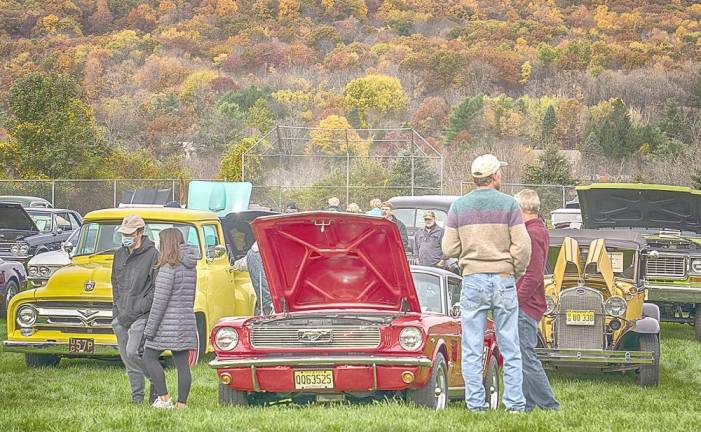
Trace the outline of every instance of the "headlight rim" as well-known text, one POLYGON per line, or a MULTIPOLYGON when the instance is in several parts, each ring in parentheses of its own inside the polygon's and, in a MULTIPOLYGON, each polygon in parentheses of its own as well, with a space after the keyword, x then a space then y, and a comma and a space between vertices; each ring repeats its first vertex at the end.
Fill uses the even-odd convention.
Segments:
POLYGON ((622 296, 615 295, 608 298, 604 303, 604 312, 608 315, 613 317, 620 318, 624 317, 627 310, 627 301, 622 296), (623 306, 619 314, 615 314, 611 312, 609 304, 615 301, 621 301, 623 306))
POLYGON ((49 278, 52 274, 53 272, 50 266, 39 266, 38 271, 39 271, 38 275, 42 277, 49 278), (46 271, 46 273, 41 272, 44 268, 46 271))
POLYGON ((214 341, 216 348, 222 351, 228 351, 226 352, 233 351, 237 347, 240 340, 239 332, 236 328, 229 326, 225 326, 218 329, 215 335, 214 341), (228 347, 223 346, 220 342, 220 334, 225 331, 230 331, 233 333, 232 338, 233 341, 229 343, 232 346, 228 347))
POLYGON ((417 351, 421 349, 424 343, 424 332, 419 327, 413 326, 406 326, 400 331, 398 341, 401 348, 406 351, 413 352, 417 351), (418 340, 418 344, 414 346, 405 346, 405 342, 402 340, 408 336, 404 334, 410 332, 416 332, 415 336, 416 336, 418 340))
POLYGON ((27 270, 27 273, 29 277, 35 277, 39 275, 39 267, 37 266, 29 266, 27 270))
POLYGON ((691 259, 689 267, 690 268, 690 272, 696 274, 701 274, 701 257, 697 257, 691 259), (698 270, 694 269, 694 264, 695 264, 697 263, 699 264, 699 268, 698 270))
POLYGON ((553 315, 556 311, 557 307, 557 303, 555 300, 554 296, 550 295, 546 295, 545 297, 546 303, 546 308, 544 312, 544 315, 549 316, 553 315))
POLYGON ((26 304, 21 306, 17 310, 16 317, 16 321, 18 325, 22 328, 31 328, 36 323, 38 316, 38 311, 31 305, 26 304), (32 318, 30 322, 24 322, 20 319, 23 310, 30 310, 33 314, 32 318))

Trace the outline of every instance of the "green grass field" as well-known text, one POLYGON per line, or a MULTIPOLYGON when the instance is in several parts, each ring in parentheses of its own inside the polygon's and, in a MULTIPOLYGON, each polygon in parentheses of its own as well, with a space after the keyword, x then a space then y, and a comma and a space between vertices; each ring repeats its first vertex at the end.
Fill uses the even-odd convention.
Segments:
MULTIPOLYGON (((326 405, 241 408, 219 408, 217 402, 217 383, 214 372, 202 363, 193 370, 193 385, 188 409, 183 411, 157 411, 145 406, 130 405, 126 374, 120 364, 88 360, 63 360, 56 369, 27 369, 20 354, 0 353, 0 431, 185 431, 195 430, 232 431, 244 430, 285 431, 440 430, 538 431, 577 430, 598 431, 697 430, 701 416, 701 344, 693 340, 693 330, 690 326, 664 325, 662 336, 662 372, 660 388, 644 389, 637 387, 631 374, 580 374, 559 372, 550 374, 555 392, 563 408, 558 412, 536 412, 515 416, 502 410, 482 415, 469 413, 457 402, 441 413, 411 407, 395 401, 364 405, 334 404, 326 405)), ((175 388, 175 372, 168 371, 169 388, 175 388)), ((0 321, 0 337, 5 337, 5 321, 0 321)))

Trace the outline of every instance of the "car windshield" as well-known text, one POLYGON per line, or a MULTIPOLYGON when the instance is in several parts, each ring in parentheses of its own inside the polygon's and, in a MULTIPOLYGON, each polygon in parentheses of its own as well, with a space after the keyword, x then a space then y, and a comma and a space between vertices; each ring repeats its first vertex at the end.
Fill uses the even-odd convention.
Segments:
POLYGON ((419 273, 417 272, 412 274, 422 312, 431 312, 442 313, 442 308, 440 280, 440 276, 424 273, 419 273))
POLYGON ((48 232, 52 231, 52 214, 45 212, 34 212, 28 210, 27 212, 30 216, 39 230, 39 231, 44 232, 48 232))
MULTIPOLYGON (((122 221, 101 221, 99 222, 89 222, 82 226, 76 249, 75 256, 87 255, 104 252, 107 253, 112 252, 121 246, 122 235, 117 230, 122 221)), ((159 248, 159 233, 163 230, 169 228, 178 228, 182 233, 186 243, 195 249, 197 259, 201 259, 201 250, 197 228, 193 225, 181 223, 163 222, 155 222, 147 221, 144 230, 145 235, 154 241, 156 248, 159 248)))

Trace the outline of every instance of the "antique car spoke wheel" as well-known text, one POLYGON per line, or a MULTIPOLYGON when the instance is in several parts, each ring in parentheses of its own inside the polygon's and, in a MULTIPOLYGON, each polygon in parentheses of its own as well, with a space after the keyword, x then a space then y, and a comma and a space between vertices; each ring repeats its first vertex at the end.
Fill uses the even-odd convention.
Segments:
POLYGON ((496 356, 492 355, 487 366, 487 373, 484 382, 486 401, 490 409, 498 410, 499 402, 499 381, 498 364, 496 356))
POLYGON ((17 284, 14 280, 7 281, 5 297, 3 301, 2 305, 0 305, 0 313, 4 319, 7 312, 7 308, 11 299, 19 292, 19 288, 17 284))
POLYGON ((639 339, 640 345, 640 351, 650 351, 654 353, 654 364, 642 365, 637 373, 636 382, 639 385, 644 387, 649 386, 656 386, 659 384, 660 366, 660 345, 658 335, 654 334, 642 334, 639 339))
POLYGON ((407 390, 407 400, 419 406, 434 409, 446 409, 448 400, 448 384, 446 363, 442 354, 439 354, 436 359, 433 365, 431 376, 428 382, 424 387, 414 390, 407 390))

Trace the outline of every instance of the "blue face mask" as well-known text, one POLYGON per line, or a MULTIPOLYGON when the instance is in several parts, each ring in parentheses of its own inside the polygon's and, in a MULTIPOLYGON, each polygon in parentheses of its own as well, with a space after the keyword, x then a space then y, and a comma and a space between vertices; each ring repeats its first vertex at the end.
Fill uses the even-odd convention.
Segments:
POLYGON ((133 237, 127 236, 122 236, 122 245, 129 248, 133 246, 135 241, 133 237))

